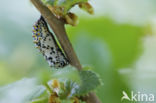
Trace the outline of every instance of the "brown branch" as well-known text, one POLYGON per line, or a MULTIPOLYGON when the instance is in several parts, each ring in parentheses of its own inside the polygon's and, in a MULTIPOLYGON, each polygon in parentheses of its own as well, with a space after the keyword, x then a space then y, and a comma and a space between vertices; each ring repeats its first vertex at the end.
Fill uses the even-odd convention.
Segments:
MULTIPOLYGON (((31 0, 31 1, 34 5, 40 12, 41 14, 46 20, 52 29, 56 36, 60 44, 66 55, 69 60, 70 64, 77 68, 79 70, 83 69, 82 68, 82 67, 71 44, 66 33, 64 25, 64 21, 60 19, 57 19, 51 11, 44 5, 43 4, 40 0, 31 0)), ((88 103, 100 103, 100 102, 94 93, 90 93, 88 94, 90 95, 85 97, 85 101, 88 103)))
POLYGON ((56 18, 47 7, 42 4, 40 0, 31 0, 31 1, 40 12, 42 15, 46 20, 52 29, 56 36, 58 40, 66 55, 69 60, 70 64, 74 66, 78 69, 80 70, 82 68, 78 59, 72 47, 71 43, 70 43, 65 31, 64 24, 65 23, 61 20, 56 18))

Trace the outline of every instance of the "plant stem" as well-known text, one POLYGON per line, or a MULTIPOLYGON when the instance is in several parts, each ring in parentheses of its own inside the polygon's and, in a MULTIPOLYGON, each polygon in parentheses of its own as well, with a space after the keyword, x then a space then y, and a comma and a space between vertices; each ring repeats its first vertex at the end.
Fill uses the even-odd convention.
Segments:
POLYGON ((52 90, 46 82, 45 84, 44 84, 47 89, 50 93, 53 93, 52 90))
MULTIPOLYGON (((39 0, 31 0, 31 1, 34 5, 40 12, 43 17, 45 18, 49 25, 52 29, 56 36, 60 44, 66 55, 69 60, 69 63, 73 66, 77 68, 79 70, 83 69, 82 68, 82 67, 79 60, 78 61, 78 57, 77 57, 75 52, 74 51, 74 50, 66 33, 64 25, 65 25, 64 21, 61 19, 56 18, 54 14, 39 0)), ((97 97, 94 93, 89 93, 89 95, 85 97, 85 101, 88 103, 100 103, 99 99, 97 97)))
POLYGON ((75 67, 80 70, 81 69, 82 69, 81 65, 72 47, 71 43, 70 43, 66 33, 64 25, 64 21, 60 19, 57 19, 49 9, 45 6, 43 4, 40 0, 31 0, 31 1, 40 12, 42 16, 43 16, 50 26, 55 34, 60 44, 66 55, 69 60, 70 64, 74 66, 75 67))

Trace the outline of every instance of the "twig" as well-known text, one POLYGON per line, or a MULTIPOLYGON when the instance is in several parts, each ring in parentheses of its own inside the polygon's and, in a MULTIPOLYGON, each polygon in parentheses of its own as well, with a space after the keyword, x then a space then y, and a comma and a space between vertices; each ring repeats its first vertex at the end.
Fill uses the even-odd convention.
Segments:
MULTIPOLYGON (((74 66, 79 70, 83 69, 82 68, 82 67, 71 44, 66 33, 64 25, 65 24, 63 20, 59 19, 57 19, 51 11, 39 0, 31 0, 31 1, 34 5, 40 12, 41 14, 46 20, 52 29, 56 36, 60 44, 66 55, 69 60, 70 64, 74 66)), ((85 101, 88 103, 100 103, 99 99, 98 99, 94 93, 89 93, 89 95, 85 97, 85 101)))
POLYGON ((42 15, 46 20, 52 29, 56 36, 58 40, 66 55, 69 60, 70 64, 74 66, 78 69, 81 70, 79 69, 83 69, 82 68, 78 59, 72 47, 71 43, 70 43, 68 38, 66 34, 65 27, 64 29, 64 24, 63 20, 57 19, 46 6, 43 5, 40 0, 31 0, 31 1, 40 12, 42 15))

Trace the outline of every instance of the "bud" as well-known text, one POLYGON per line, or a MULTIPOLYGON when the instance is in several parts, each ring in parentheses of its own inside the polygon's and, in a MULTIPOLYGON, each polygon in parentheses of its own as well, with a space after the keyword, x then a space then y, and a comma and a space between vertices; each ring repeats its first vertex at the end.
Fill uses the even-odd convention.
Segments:
POLYGON ((75 14, 70 12, 71 13, 69 13, 66 15, 65 16, 66 23, 72 25, 72 26, 76 26, 78 23, 78 18, 75 14))
POLYGON ((48 103, 61 103, 59 98, 58 97, 56 93, 52 93, 49 98, 49 99, 48 103))
POLYGON ((64 8, 59 6, 53 6, 49 5, 47 6, 52 13, 59 19, 59 18, 63 17, 64 13, 64 8))
POLYGON ((56 79, 54 79, 52 83, 52 87, 55 88, 59 88, 60 86, 60 84, 58 80, 56 79))
POLYGON ((93 7, 87 2, 83 3, 79 3, 79 8, 80 8, 86 11, 90 14, 93 14, 94 12, 93 7))

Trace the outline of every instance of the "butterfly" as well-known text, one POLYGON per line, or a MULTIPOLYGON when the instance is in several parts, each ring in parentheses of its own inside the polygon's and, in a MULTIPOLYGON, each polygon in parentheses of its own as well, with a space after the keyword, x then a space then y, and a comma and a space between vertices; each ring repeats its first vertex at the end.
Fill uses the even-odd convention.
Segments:
POLYGON ((69 64, 67 57, 65 55, 62 50, 58 45, 54 36, 50 31, 46 22, 44 18, 41 16, 37 22, 33 25, 33 39, 36 46, 36 48, 38 48, 40 52, 41 52, 48 63, 50 67, 58 68, 62 68, 69 64))

